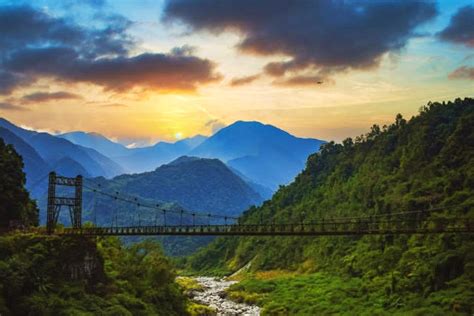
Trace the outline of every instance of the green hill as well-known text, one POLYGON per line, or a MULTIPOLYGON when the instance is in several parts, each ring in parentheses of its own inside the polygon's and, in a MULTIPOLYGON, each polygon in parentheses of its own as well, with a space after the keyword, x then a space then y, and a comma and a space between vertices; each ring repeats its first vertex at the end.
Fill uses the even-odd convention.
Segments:
MULTIPOLYGON (((308 315, 340 313, 345 314, 395 314, 442 315, 459 312, 469 314, 474 313, 474 237, 470 235, 441 234, 437 235, 424 235, 345 237, 326 237, 220 238, 181 263, 187 268, 202 273, 228 274, 250 264, 247 279, 235 287, 233 294, 243 299, 250 297, 264 306, 264 314, 292 314, 308 315), (284 276, 269 280, 262 280, 262 271, 280 271, 284 276)), ((252 207, 243 214, 242 223, 259 223, 261 219, 266 223, 314 221, 319 218, 383 214, 446 207, 445 210, 427 215, 442 218, 457 216, 474 217, 474 98, 445 103, 430 103, 421 109, 418 115, 407 121, 398 115, 393 125, 381 127, 374 125, 368 133, 353 140, 348 138, 340 144, 330 143, 322 146, 320 152, 310 156, 305 169, 292 184, 281 188, 272 198, 260 207, 252 207)))

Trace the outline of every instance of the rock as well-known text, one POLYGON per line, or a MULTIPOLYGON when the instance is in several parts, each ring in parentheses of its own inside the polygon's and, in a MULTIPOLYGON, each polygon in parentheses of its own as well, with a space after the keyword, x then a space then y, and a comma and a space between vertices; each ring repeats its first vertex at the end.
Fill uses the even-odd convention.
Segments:
POLYGON ((229 281, 222 279, 207 277, 197 277, 196 280, 203 288, 201 292, 193 291, 193 295, 192 299, 197 302, 208 306, 216 310, 218 316, 256 316, 260 315, 260 308, 257 306, 233 302, 227 298, 227 294, 225 290, 232 285, 236 283, 235 281, 229 281))

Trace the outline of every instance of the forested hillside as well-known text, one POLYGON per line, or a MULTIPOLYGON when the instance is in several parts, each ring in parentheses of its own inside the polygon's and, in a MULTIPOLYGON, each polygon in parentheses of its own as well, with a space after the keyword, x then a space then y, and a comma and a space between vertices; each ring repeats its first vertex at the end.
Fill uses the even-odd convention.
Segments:
MULTIPOLYGON (((189 269, 221 274, 235 271, 251 262, 247 279, 235 288, 234 294, 263 304, 265 313, 313 314, 330 313, 380 313, 444 314, 457 312, 472 314, 474 309, 474 239, 472 235, 440 234, 436 235, 368 236, 363 237, 225 238, 218 239, 182 264, 189 269), (263 272, 270 270, 286 275, 269 280, 263 272), (288 273, 294 273, 303 275, 291 278, 288 273)), ((420 109, 420 114, 406 122, 399 114, 393 124, 381 127, 374 125, 366 135, 352 139, 347 139, 341 144, 329 143, 323 146, 320 152, 309 157, 306 168, 293 183, 280 189, 271 200, 244 213, 242 222, 248 224, 263 221, 267 223, 315 221, 319 218, 382 214, 439 208, 443 210, 425 215, 446 218, 455 216, 474 217, 474 98, 445 103, 431 103, 420 109)))

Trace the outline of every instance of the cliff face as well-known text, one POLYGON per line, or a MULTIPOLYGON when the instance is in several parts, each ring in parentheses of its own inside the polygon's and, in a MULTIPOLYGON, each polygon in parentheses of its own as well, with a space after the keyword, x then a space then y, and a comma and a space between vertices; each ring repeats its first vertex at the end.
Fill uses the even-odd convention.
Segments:
MULTIPOLYGON (((54 243, 59 244, 57 249, 56 247, 52 248, 60 252, 50 258, 54 260, 58 260, 58 264, 63 278, 66 280, 75 281, 80 280, 85 281, 88 285, 92 286, 96 285, 100 282, 107 282, 104 270, 104 261, 97 248, 95 241, 96 240, 84 238, 76 238, 72 240, 62 241, 54 239, 54 243)), ((49 245, 51 248, 53 245, 49 245)))

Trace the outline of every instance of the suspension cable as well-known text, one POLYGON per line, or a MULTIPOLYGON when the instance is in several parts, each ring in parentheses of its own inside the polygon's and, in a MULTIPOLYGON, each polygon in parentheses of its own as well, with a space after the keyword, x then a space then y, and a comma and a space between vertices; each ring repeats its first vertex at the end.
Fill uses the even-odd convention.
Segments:
MULTIPOLYGON (((114 199, 131 204, 136 204, 138 200, 137 196, 132 198, 132 199, 120 196, 118 192, 115 192, 115 195, 87 185, 84 185, 84 187, 97 193, 114 199)), ((171 213, 182 214, 190 215, 194 213, 197 217, 209 217, 209 214, 213 218, 217 218, 224 219, 225 215, 194 212, 187 211, 179 205, 176 205, 179 210, 167 209, 167 212, 171 213)), ((159 204, 153 205, 141 202, 141 206, 145 208, 153 209, 157 209, 163 211, 163 206, 157 207, 159 204)), ((227 218, 232 219, 237 219, 237 217, 231 217, 227 216, 227 218)))

